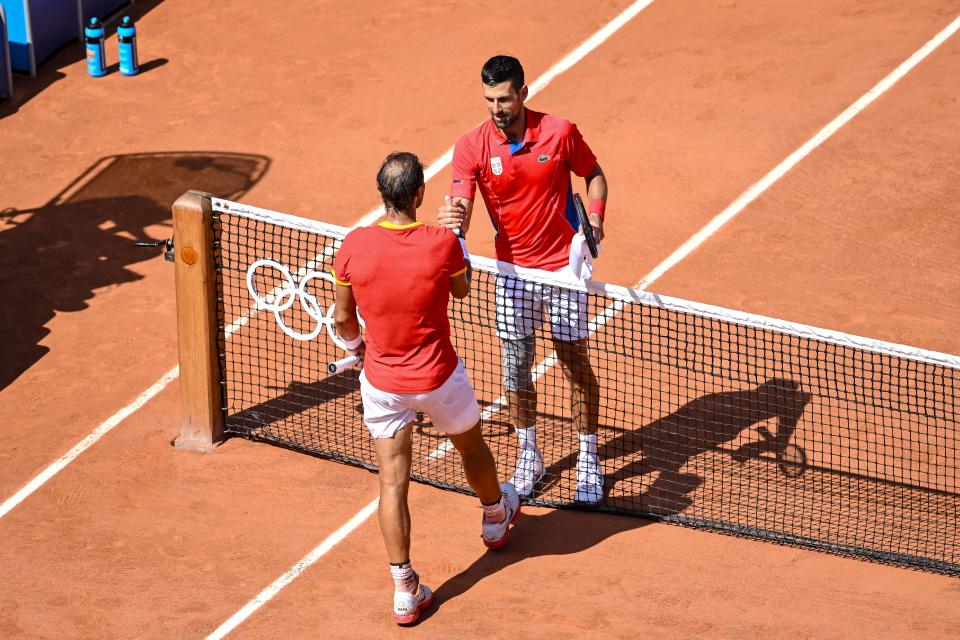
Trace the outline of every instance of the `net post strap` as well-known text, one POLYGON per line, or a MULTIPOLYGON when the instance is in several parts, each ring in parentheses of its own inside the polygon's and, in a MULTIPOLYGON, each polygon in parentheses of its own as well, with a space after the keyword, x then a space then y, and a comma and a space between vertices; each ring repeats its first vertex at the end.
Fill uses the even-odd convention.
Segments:
POLYGON ((220 363, 217 345, 218 323, 212 215, 211 194, 191 190, 183 194, 173 205, 176 293, 181 405, 181 428, 175 447, 208 452, 224 439, 220 363))

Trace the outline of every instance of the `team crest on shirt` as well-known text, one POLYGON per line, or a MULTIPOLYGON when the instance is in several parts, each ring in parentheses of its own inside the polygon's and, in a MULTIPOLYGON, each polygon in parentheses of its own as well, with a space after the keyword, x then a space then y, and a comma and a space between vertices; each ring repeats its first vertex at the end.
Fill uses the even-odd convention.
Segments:
POLYGON ((490 161, 491 165, 492 173, 497 176, 502 175, 503 169, 501 159, 498 155, 497 157, 491 157, 490 161))

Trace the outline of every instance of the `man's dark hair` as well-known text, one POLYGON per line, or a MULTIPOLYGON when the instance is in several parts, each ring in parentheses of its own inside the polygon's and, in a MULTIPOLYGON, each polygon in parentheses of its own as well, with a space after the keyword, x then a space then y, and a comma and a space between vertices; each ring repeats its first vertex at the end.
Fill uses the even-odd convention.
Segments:
POLYGON ((489 59, 484 65, 481 71, 481 78, 483 83, 489 86, 493 86, 509 80, 513 89, 518 93, 524 85, 525 81, 524 76, 524 71, 518 59, 510 56, 502 55, 497 55, 489 59))
POLYGON ((408 152, 394 152, 387 156, 380 168, 377 175, 377 185, 386 208, 403 212, 407 212, 414 207, 417 190, 424 185, 424 177, 423 168, 417 156, 408 152))

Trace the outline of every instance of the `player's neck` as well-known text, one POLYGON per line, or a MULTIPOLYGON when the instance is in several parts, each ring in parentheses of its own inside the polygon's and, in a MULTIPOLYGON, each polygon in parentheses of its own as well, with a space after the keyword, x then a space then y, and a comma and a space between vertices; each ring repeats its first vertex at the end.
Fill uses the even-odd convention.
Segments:
POLYGON ((410 212, 405 212, 392 209, 388 209, 386 212, 387 221, 394 225, 401 226, 411 224, 417 222, 416 211, 410 212))

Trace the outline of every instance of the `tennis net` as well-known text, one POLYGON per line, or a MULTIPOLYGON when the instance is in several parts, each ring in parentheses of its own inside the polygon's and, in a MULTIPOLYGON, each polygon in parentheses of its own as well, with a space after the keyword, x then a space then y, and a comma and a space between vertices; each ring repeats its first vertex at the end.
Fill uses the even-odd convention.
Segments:
MULTIPOLYGON (((598 402, 586 412, 597 425, 605 501, 592 509, 639 516, 960 576, 960 572, 957 390, 960 382, 960 358, 619 287, 530 270, 474 256, 471 296, 449 305, 454 345, 466 364, 481 404, 483 430, 504 480, 511 477, 519 449, 503 395, 501 345, 496 332, 496 279, 559 291, 584 300, 590 313, 584 342, 598 385, 598 402)), ((226 432, 375 470, 373 446, 364 424, 356 369, 327 374, 326 364, 345 356, 327 335, 333 301, 332 262, 347 229, 212 198, 224 424, 226 432)), ((528 502, 552 507, 579 507, 574 498, 578 441, 569 387, 554 350, 549 318, 538 328, 533 373, 538 394, 536 429, 546 468, 544 480, 528 502)), ((419 416, 414 433, 413 479, 447 489, 469 492, 456 451, 432 427, 428 416, 419 416)))

